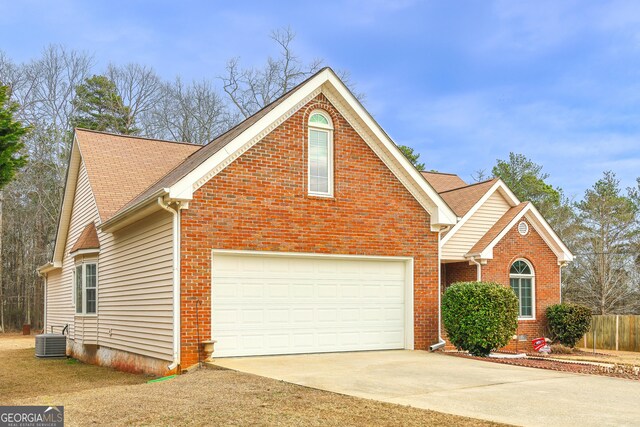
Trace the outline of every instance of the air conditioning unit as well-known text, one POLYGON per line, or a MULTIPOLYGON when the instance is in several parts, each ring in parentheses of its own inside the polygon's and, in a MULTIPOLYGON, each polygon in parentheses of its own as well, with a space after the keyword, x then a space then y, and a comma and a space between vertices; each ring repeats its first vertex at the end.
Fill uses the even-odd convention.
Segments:
POLYGON ((40 358, 55 357, 66 357, 66 336, 61 334, 48 333, 46 334, 41 334, 36 336, 35 351, 35 355, 40 358))

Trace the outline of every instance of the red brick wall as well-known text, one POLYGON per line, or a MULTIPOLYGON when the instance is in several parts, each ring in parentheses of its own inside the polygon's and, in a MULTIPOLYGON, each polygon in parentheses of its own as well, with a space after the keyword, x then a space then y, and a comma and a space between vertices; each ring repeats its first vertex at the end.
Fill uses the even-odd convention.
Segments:
POLYGON ((524 237, 517 232, 517 223, 494 248, 494 258, 482 267, 482 281, 493 281, 510 286, 509 273, 511 265, 516 259, 523 258, 529 261, 533 265, 535 276, 535 320, 519 320, 517 335, 527 335, 527 341, 516 343, 514 339, 506 348, 514 351, 517 343, 518 350, 531 349, 531 339, 545 335, 545 311, 548 306, 560 302, 560 268, 558 264, 557 257, 529 222, 529 232, 524 237))
POLYGON ((422 350, 437 341, 437 299, 438 281, 437 234, 430 232, 430 217, 366 144, 321 94, 296 113, 218 175, 196 191, 188 209, 182 212, 182 248, 181 252, 182 298, 181 340, 182 366, 187 367, 197 362, 196 300, 198 302, 200 340, 210 339, 211 249, 224 249, 280 251, 414 257, 414 313, 415 347, 422 350), (316 108, 324 109, 331 115, 334 125, 334 199, 308 196, 306 176, 307 121, 309 113, 316 108))
POLYGON ((468 282, 477 280, 477 265, 469 265, 468 260, 463 262, 459 262, 442 264, 441 278, 443 285, 443 291, 450 285, 457 282, 468 282))

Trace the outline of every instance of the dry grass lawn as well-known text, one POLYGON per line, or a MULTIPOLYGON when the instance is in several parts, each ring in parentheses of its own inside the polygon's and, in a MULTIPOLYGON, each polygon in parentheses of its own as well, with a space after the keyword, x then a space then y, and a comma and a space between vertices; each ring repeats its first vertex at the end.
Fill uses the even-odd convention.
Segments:
POLYGON ((0 373, 0 403, 17 405, 40 404, 65 405, 66 425, 264 425, 405 426, 437 425, 458 426, 488 426, 497 424, 473 419, 341 395, 232 371, 203 369, 162 382, 146 383, 149 378, 66 360, 40 360, 33 357, 34 338, 0 337, 0 359, 4 363, 0 373))

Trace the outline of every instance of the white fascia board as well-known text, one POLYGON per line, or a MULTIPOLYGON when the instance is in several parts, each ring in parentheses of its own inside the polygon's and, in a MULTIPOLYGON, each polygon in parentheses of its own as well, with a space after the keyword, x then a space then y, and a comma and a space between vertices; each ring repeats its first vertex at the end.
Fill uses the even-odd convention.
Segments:
POLYGON ((76 257, 82 255, 100 254, 100 249, 98 248, 92 248, 90 249, 80 249, 70 253, 69 256, 72 257, 76 257))
POLYGON ((442 248, 447 241, 468 221, 491 196, 494 193, 498 190, 500 190, 501 194, 513 208, 521 202, 518 199, 502 180, 500 178, 458 222, 443 238, 441 241, 440 247, 442 248))
POLYGON ((330 69, 326 69, 297 90, 284 101, 228 144, 176 183, 169 188, 169 199, 191 200, 193 196, 193 192, 283 122, 306 103, 322 92, 323 84, 329 84, 346 102, 374 136, 381 141, 399 169, 416 184, 433 206, 429 211, 432 225, 454 225, 458 219, 455 214, 438 194, 407 159, 340 80, 330 69))
POLYGON ((66 240, 70 224, 77 181, 81 163, 81 157, 75 133, 72 144, 66 178, 62 204, 59 216, 54 248, 53 261, 54 265, 61 263, 63 258, 66 240))

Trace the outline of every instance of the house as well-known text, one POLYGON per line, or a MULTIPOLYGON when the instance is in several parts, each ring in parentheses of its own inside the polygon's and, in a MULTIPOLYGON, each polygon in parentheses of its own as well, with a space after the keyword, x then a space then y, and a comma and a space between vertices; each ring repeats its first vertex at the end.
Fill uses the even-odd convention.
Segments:
POLYGON ((439 310, 441 287, 455 280, 480 277, 508 283, 510 263, 523 259, 533 275, 520 268, 515 276, 523 300, 522 317, 529 336, 539 329, 540 312, 546 304, 559 301, 560 266, 572 256, 530 203, 521 204, 501 181, 468 185, 454 175, 418 172, 330 68, 326 67, 268 106, 204 146, 103 133, 76 129, 52 261, 39 269, 45 280, 45 328, 69 326, 69 352, 79 359, 125 370, 164 374, 193 366, 202 357, 200 343, 215 339, 215 357, 388 349, 425 349, 442 342, 439 310))
POLYGON ((572 254, 531 202, 520 202, 502 180, 496 178, 468 185, 458 175, 430 172, 422 172, 425 178, 455 212, 459 219, 455 225, 440 235, 441 284, 443 289, 455 282, 480 280, 509 284, 518 296, 520 303, 517 336, 506 349, 531 349, 530 340, 545 335, 544 313, 547 306, 560 302, 561 288, 561 268, 573 260, 572 254))

